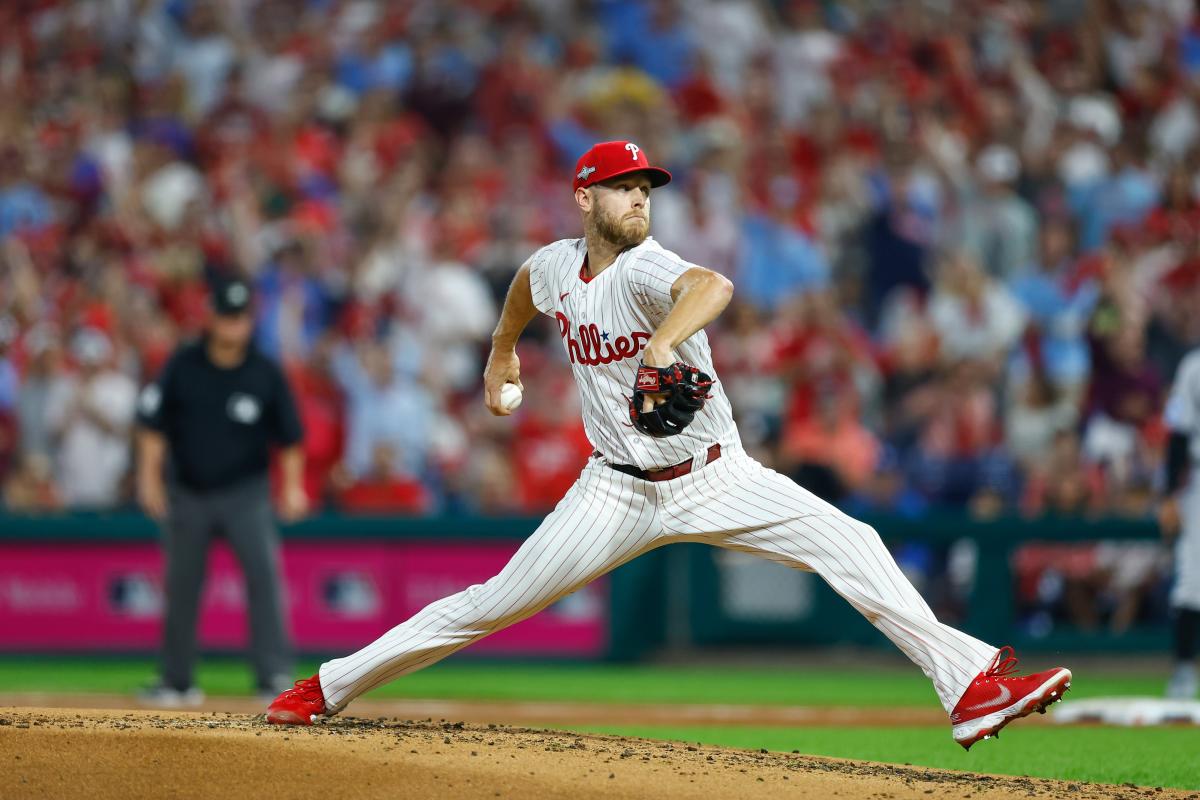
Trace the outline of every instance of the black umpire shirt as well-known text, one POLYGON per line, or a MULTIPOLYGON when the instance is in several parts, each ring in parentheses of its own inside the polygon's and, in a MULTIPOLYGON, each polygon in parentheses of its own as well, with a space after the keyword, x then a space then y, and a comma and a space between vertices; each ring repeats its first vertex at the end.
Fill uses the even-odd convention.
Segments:
POLYGON ((226 370, 210 362, 204 339, 180 347, 170 358, 156 381, 146 386, 138 401, 138 422, 166 436, 172 479, 192 490, 207 491, 228 487, 247 479, 262 476, 267 472, 271 445, 290 446, 301 442, 302 430, 294 400, 281 369, 251 345, 242 364, 226 370))

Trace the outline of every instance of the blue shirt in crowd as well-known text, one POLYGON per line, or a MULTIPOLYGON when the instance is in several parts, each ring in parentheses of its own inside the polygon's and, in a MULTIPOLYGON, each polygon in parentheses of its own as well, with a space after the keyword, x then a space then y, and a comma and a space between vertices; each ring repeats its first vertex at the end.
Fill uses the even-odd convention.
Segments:
POLYGON ((1099 297, 1099 288, 1090 281, 1078 287, 1070 288, 1062 275, 1038 270, 1031 271, 1011 281, 1010 288, 1013 294, 1028 312, 1030 321, 1040 329, 1043 356, 1049 377, 1057 384, 1074 384, 1086 379, 1090 368, 1090 357, 1084 334, 1087 321, 1099 297))
POLYGON ((353 476, 360 477, 369 471, 375 447, 380 444, 390 445, 396 457, 396 466, 412 475, 423 476, 433 416, 432 400, 420 384, 397 376, 383 386, 371 379, 353 352, 346 348, 338 351, 333 360, 334 373, 345 394, 347 406, 347 430, 345 462, 353 476))
POLYGON ((41 228, 53 221, 53 211, 50 201, 40 189, 30 183, 18 183, 0 191, 0 238, 20 230, 41 228))
POLYGON ((740 298, 765 311, 771 311, 794 296, 811 289, 823 288, 828 285, 830 270, 824 255, 801 230, 759 215, 746 217, 743 224, 743 241, 736 283, 740 298))

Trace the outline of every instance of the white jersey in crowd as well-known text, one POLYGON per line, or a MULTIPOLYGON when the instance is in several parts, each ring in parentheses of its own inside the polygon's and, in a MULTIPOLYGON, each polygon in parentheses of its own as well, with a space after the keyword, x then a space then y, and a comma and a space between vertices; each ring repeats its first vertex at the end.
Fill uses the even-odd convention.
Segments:
POLYGON ((1170 430, 1189 436, 1189 451, 1194 462, 1200 462, 1200 348, 1191 352, 1179 363, 1164 413, 1164 422, 1170 430))
MULTIPOLYGON (((644 242, 621 253, 609 267, 590 279, 584 277, 585 238, 559 240, 538 250, 529 260, 532 297, 538 311, 555 318, 581 395, 583 420, 589 440, 608 462, 652 469, 674 465, 701 455, 714 443, 727 447, 739 442, 730 404, 719 379, 711 389, 711 397, 682 434, 666 438, 654 438, 638 432, 630 421, 628 404, 643 348, 674 305, 670 291, 677 278, 693 266, 649 237, 644 242)), ((716 379, 708 337, 700 330, 675 349, 675 360, 687 363, 716 379)))
POLYGON ((1174 544, 1176 579, 1171 591, 1170 601, 1173 606, 1200 611, 1200 471, 1195 467, 1200 461, 1200 348, 1189 353, 1178 366, 1164 413, 1164 422, 1171 431, 1189 437, 1189 450, 1192 461, 1187 487, 1180 498, 1181 533, 1174 544))

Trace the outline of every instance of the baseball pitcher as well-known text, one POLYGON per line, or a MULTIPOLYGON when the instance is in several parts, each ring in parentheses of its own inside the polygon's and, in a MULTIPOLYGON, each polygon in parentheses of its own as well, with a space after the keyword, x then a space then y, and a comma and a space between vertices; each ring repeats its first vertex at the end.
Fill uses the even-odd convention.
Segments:
POLYGON ((705 328, 729 303, 734 286, 723 276, 685 261, 649 237, 652 190, 671 181, 668 171, 651 165, 644 150, 632 141, 598 143, 580 157, 572 180, 585 236, 543 246, 518 270, 506 300, 484 376, 485 402, 494 415, 510 413, 500 397, 505 384, 521 385, 516 340, 538 312, 554 318, 582 398, 584 425, 595 451, 576 483, 496 577, 433 603, 358 652, 323 664, 317 674, 281 695, 267 710, 270 723, 309 724, 318 716, 336 714, 362 693, 436 662, 484 636, 522 620, 638 555, 671 542, 699 542, 751 553, 794 568, 816 572, 927 674, 952 722, 954 739, 965 747, 990 736, 1012 720, 1046 708, 1069 687, 1071 671, 1061 668, 1018 677, 1011 648, 999 649, 940 623, 900 570, 874 530, 749 457, 742 448, 726 393, 714 370, 705 328))

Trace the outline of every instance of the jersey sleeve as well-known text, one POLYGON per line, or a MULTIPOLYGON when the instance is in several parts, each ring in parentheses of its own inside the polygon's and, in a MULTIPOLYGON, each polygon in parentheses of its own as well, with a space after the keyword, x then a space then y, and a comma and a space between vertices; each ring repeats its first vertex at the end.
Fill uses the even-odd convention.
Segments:
POLYGON ((178 371, 179 353, 177 352, 167 362, 154 380, 147 384, 139 393, 136 404, 136 421, 140 425, 160 433, 166 432, 172 406, 175 377, 178 371))
POLYGON ((635 296, 649 308, 662 314, 667 313, 673 305, 672 288, 676 280, 695 265, 684 260, 676 254, 659 246, 655 241, 645 248, 631 266, 630 280, 635 296))
POLYGON ((554 301, 554 296, 557 286, 557 278, 550 269, 549 246, 540 249, 533 254, 528 261, 531 293, 535 307, 543 314, 553 316, 555 308, 554 301))
POLYGON ((1164 422, 1171 431, 1187 434, 1200 434, 1200 350, 1190 354, 1182 361, 1177 371, 1164 411, 1164 422))

